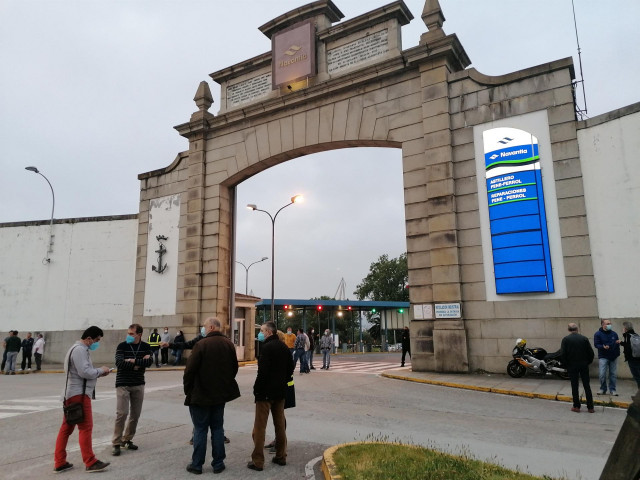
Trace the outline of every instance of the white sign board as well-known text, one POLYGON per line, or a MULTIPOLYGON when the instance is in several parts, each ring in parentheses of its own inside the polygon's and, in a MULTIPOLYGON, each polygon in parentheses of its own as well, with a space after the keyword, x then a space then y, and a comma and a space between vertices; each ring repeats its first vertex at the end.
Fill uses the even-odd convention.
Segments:
POLYGON ((449 304, 435 304, 435 318, 461 318, 461 312, 460 303, 453 303, 449 304))

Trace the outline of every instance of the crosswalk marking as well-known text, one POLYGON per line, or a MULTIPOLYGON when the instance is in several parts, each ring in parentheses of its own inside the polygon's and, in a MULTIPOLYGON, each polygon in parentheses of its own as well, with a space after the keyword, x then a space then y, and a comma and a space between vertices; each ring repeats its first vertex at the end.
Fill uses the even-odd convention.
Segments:
MULTIPOLYGON (((369 374, 376 375, 386 371, 392 371, 405 370, 409 367, 402 367, 396 363, 384 362, 368 362, 346 361, 339 361, 333 360, 328 371, 322 370, 320 366, 316 366, 315 372, 326 373, 336 372, 343 373, 369 374)), ((251 370, 257 370, 257 365, 254 364, 243 367, 251 370)), ((294 374, 298 376, 299 367, 297 366, 294 374)))
MULTIPOLYGON (((61 395, 53 395, 34 398, 5 400, 0 401, 0 419, 8 418, 27 414, 47 411, 61 409, 62 403, 61 395)), ((116 397, 116 393, 115 389, 111 389, 99 388, 97 395, 96 401, 111 400, 116 397)), ((145 393, 150 393, 182 387, 182 383, 177 384, 154 386, 146 386, 145 393)))

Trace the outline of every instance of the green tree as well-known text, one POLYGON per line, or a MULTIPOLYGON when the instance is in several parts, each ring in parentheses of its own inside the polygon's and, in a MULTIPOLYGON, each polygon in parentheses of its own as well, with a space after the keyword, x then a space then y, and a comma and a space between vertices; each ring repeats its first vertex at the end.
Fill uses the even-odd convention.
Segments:
MULTIPOLYGON (((359 300, 386 301, 398 301, 409 302, 409 292, 406 287, 408 282, 408 276, 407 255, 404 253, 397 258, 389 259, 387 254, 381 255, 376 262, 372 263, 368 274, 356 288, 354 293, 359 300)), ((369 331, 373 338, 380 339, 380 315, 372 315, 370 312, 367 314, 369 322, 374 324, 369 331)))

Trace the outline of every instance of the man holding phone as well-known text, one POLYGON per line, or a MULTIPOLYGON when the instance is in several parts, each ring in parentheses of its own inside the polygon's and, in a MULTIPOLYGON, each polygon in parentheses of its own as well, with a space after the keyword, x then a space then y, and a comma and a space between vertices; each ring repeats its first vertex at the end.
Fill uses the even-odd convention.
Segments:
POLYGON ((153 353, 149 344, 141 340, 143 329, 140 324, 131 324, 128 329, 126 340, 118 345, 115 355, 115 361, 117 369, 116 380, 116 396, 117 400, 115 425, 112 440, 113 449, 112 456, 120 456, 122 446, 129 450, 137 450, 138 446, 132 442, 141 412, 144 397, 145 369, 153 364, 153 353))

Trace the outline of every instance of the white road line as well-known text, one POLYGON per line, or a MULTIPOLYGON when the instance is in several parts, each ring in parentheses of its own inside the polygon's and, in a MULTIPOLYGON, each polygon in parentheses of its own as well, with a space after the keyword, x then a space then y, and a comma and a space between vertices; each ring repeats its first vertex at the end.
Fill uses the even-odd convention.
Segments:
POLYGON ((315 480, 314 465, 318 462, 324 457, 320 456, 309 461, 305 466, 305 480, 315 480))

